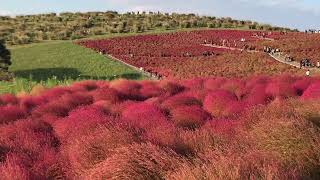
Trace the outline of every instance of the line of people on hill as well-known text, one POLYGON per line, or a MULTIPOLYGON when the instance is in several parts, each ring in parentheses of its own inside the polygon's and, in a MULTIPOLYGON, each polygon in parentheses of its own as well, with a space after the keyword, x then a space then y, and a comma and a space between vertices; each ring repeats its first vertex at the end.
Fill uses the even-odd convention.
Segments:
POLYGON ((157 72, 153 71, 150 69, 146 69, 146 70, 142 67, 140 67, 139 70, 146 73, 153 78, 158 79, 159 80, 163 78, 163 76, 157 72))
POLYGON ((320 30, 312 29, 308 29, 310 30, 305 30, 305 33, 308 34, 315 34, 320 33, 320 30))
POLYGON ((209 41, 205 40, 204 43, 205 44, 210 44, 214 46, 219 46, 229 48, 241 49, 243 51, 253 51, 257 50, 256 46, 251 45, 247 44, 243 44, 244 43, 248 41, 244 38, 241 38, 239 43, 238 44, 236 40, 233 40, 233 42, 226 39, 222 39, 217 43, 212 42, 214 41, 209 41), (240 48, 239 45, 240 44, 242 44, 242 45, 240 48))
POLYGON ((272 32, 256 32, 258 33, 254 33, 253 36, 253 37, 262 38, 267 38, 267 36, 271 36, 272 34, 272 32))
MULTIPOLYGON (((270 54, 274 56, 276 55, 277 56, 281 56, 282 53, 280 49, 276 48, 275 48, 264 46, 263 52, 264 51, 266 53, 270 54)), ((286 62, 293 62, 294 60, 294 58, 288 54, 285 54, 284 59, 286 62)))
POLYGON ((107 51, 103 49, 100 49, 99 52, 100 55, 106 55, 107 53, 107 51))
MULTIPOLYGON (((269 47, 265 46, 263 50, 265 51, 263 52, 273 55, 281 56, 281 51, 280 49, 276 49, 269 47)), ((300 61, 300 70, 303 67, 307 68, 311 68, 315 66, 312 63, 310 59, 305 58, 300 61)), ((294 58, 287 54, 284 56, 285 60, 285 61, 290 62, 294 61, 294 58)), ((316 65, 315 67, 320 68, 320 61, 317 61, 316 65)), ((306 76, 310 76, 310 70, 308 69, 306 73, 306 76)))
POLYGON ((264 52, 272 55, 276 55, 280 56, 281 54, 281 50, 277 48, 267 47, 269 46, 264 46, 263 50, 264 52))

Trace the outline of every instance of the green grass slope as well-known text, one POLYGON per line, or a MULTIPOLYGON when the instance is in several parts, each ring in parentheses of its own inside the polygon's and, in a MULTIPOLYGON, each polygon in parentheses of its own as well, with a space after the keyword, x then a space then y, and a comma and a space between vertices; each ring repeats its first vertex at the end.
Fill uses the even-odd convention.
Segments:
POLYGON ((10 67, 10 71, 14 72, 16 77, 13 82, 0 82, 0 93, 15 93, 21 91, 29 91, 35 85, 39 83, 45 86, 49 87, 57 85, 61 85, 68 84, 74 81, 86 79, 97 79, 110 80, 116 78, 138 79, 142 79, 143 77, 140 73, 125 66, 117 62, 111 60, 91 50, 76 45, 69 41, 55 41, 57 42, 52 42, 12 47, 10 50, 12 54, 12 66, 10 67))

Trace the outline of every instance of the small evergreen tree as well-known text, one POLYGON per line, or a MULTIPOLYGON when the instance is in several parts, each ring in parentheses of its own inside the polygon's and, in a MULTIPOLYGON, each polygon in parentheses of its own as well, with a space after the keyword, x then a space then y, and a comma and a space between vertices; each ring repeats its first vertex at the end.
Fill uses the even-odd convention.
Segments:
POLYGON ((12 78, 12 74, 8 72, 8 69, 11 64, 11 56, 10 51, 6 48, 5 43, 3 40, 0 40, 0 81, 7 81, 11 79, 12 78))

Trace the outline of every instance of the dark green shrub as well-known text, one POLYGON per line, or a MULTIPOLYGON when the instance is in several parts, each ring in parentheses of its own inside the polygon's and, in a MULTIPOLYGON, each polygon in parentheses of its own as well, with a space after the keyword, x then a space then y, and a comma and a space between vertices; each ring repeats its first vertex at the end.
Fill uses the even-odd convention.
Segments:
POLYGON ((10 51, 6 48, 4 40, 0 40, 0 81, 6 80, 7 81, 11 79, 12 78, 12 74, 8 72, 8 69, 11 64, 11 56, 10 51))

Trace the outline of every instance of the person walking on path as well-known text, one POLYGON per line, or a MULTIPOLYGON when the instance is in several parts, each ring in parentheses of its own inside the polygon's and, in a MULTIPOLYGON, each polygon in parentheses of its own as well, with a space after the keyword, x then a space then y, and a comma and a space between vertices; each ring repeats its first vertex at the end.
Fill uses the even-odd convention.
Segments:
POLYGON ((306 76, 309 77, 310 76, 310 72, 309 68, 306 72, 306 76))
POLYGON ((320 68, 320 61, 317 61, 316 67, 319 68, 320 68))

